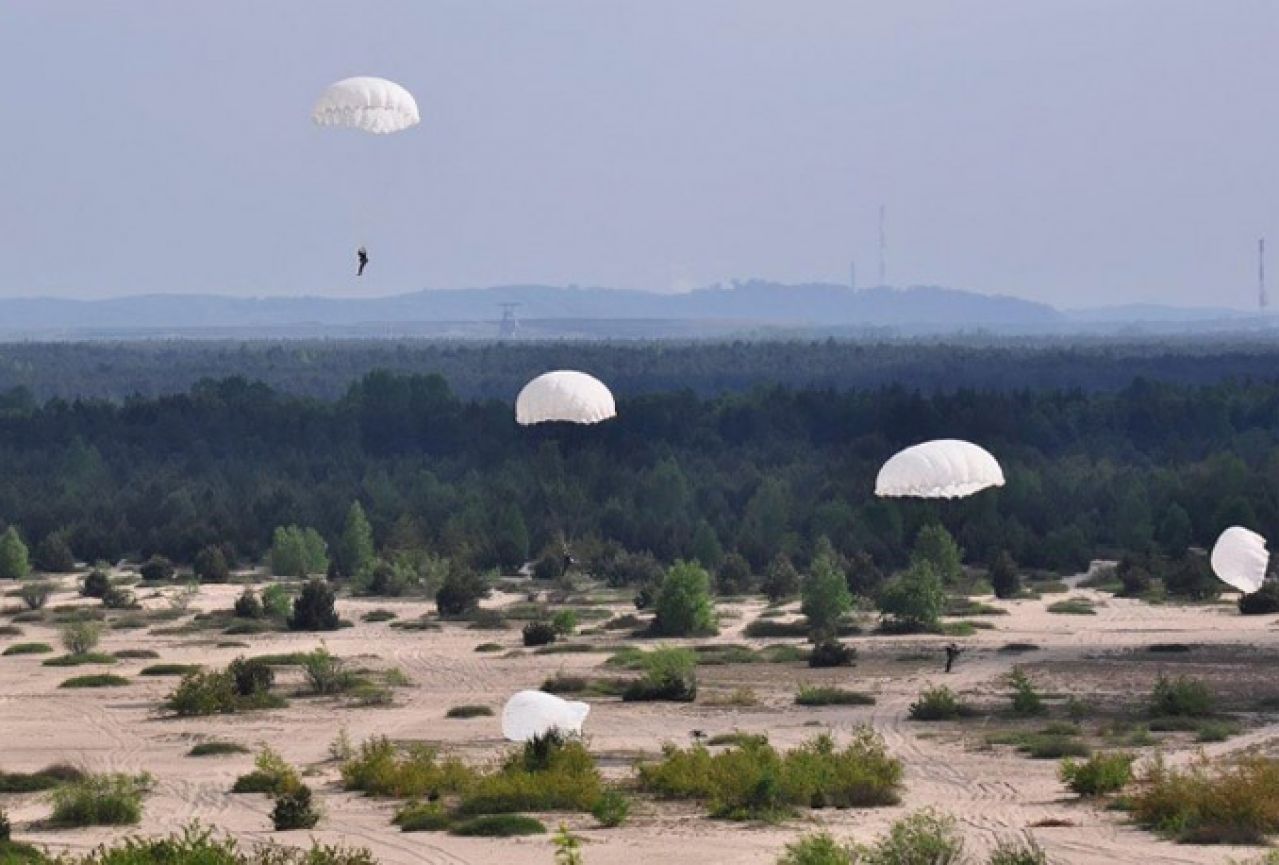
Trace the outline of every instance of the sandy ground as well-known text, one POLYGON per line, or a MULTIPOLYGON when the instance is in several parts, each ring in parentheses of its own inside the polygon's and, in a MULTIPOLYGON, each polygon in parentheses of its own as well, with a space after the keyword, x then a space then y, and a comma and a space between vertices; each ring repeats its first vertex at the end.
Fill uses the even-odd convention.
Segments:
MULTIPOLYGON (((825 728, 844 736, 859 725, 872 724, 906 766, 904 802, 896 808, 818 812, 777 827, 710 821, 691 806, 638 802, 626 826, 605 831, 585 815, 569 815, 567 825, 584 836, 589 865, 652 863, 772 863, 783 844, 819 826, 851 839, 870 840, 898 816, 931 805, 956 816, 975 855, 1045 819, 1069 820, 1072 826, 1031 830, 1055 861, 1073 863, 1219 863, 1256 854, 1256 849, 1174 845, 1126 824, 1122 816, 1079 803, 1058 783, 1055 762, 1030 760, 1007 748, 976 748, 987 720, 936 726, 907 721, 907 707, 925 686, 944 683, 978 702, 1003 702, 1002 677, 1018 662, 1052 693, 1076 692, 1100 705, 1141 701, 1158 671, 1202 675, 1227 690, 1239 670, 1239 701, 1279 695, 1279 678, 1272 675, 1279 645, 1273 617, 1238 617, 1231 606, 1156 606, 1080 590, 1099 603, 1097 616, 1049 615, 1045 606, 1062 597, 996 603, 1010 614, 986 618, 996 627, 962 640, 966 650, 952 675, 941 673, 941 638, 857 637, 858 667, 814 672, 802 665, 743 665, 701 668, 704 694, 749 685, 762 701, 751 709, 597 700, 587 726, 590 743, 610 776, 625 777, 635 754, 656 751, 663 741, 689 742, 689 732, 766 731, 777 746, 795 745, 825 728), (807 709, 792 705, 800 682, 827 682, 869 691, 879 699, 875 706, 807 709), (1199 651, 1179 656, 1146 653, 1144 646, 1163 642, 1202 644, 1220 655, 1208 662, 1199 651), (1041 650, 1017 656, 996 651, 1013 640, 1036 643, 1041 650)), ((82 850, 131 832, 168 833, 194 818, 247 839, 306 844, 309 836, 370 847, 383 863, 549 865, 553 851, 546 837, 499 840, 458 838, 436 833, 401 834, 388 823, 396 805, 341 792, 327 746, 343 726, 356 743, 372 735, 438 742, 475 760, 491 759, 504 749, 496 718, 445 720, 445 709, 461 703, 486 703, 499 711, 505 697, 558 671, 594 671, 607 655, 594 653, 509 657, 474 652, 475 645, 493 640, 518 649, 519 628, 492 633, 449 624, 439 631, 409 631, 362 623, 322 638, 340 656, 373 666, 399 666, 412 680, 390 708, 345 708, 329 700, 297 699, 286 709, 215 718, 172 719, 157 710, 176 680, 139 677, 123 688, 62 690, 57 685, 67 677, 107 668, 43 668, 40 656, 0 657, 0 770, 29 771, 63 760, 94 771, 149 772, 157 779, 141 825, 132 830, 48 830, 38 825, 50 809, 41 795, 0 796, 15 822, 15 837, 57 849, 82 850), (197 759, 185 755, 193 743, 209 739, 270 745, 294 763, 308 768, 327 815, 315 832, 271 833, 266 798, 227 793, 234 779, 252 766, 249 754, 197 759)), ((320 645, 320 635, 279 633, 238 638, 209 634, 163 636, 134 631, 106 631, 101 650, 153 648, 164 662, 224 665, 238 655, 305 650, 320 645), (252 649, 216 648, 217 639, 244 639, 252 649)), ((1205 748, 1212 755, 1279 740, 1279 719, 1253 715, 1245 734, 1205 748)), ((339 609, 352 621, 372 608, 391 608, 407 619, 430 609, 426 603, 343 599, 339 609)), ((762 602, 732 606, 721 641, 765 645, 778 640, 744 640, 739 632, 762 608, 762 602)), ((205 586, 190 609, 227 609, 240 586, 205 586)), ((0 637, 0 647, 19 641, 58 641, 54 628, 28 623, 22 637, 0 637)), ((1199 747, 1182 741, 1165 750, 1173 760, 1190 759, 1199 747)), ((109 669, 129 677, 155 660, 130 660, 109 669)), ((612 634, 583 639, 606 645, 622 642, 612 634)), ((50 606, 75 599, 65 590, 50 606)))

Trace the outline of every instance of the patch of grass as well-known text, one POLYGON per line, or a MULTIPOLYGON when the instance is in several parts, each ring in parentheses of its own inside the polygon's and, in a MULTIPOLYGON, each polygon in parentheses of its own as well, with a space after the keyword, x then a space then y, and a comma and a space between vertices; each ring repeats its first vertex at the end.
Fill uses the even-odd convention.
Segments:
POLYGON ((145 649, 127 649, 112 653, 114 657, 121 660, 140 659, 155 659, 159 658, 159 653, 153 650, 145 649))
POLYGON ((43 661, 41 665, 49 667, 69 667, 94 664, 108 665, 117 663, 116 657, 110 654, 97 652, 87 652, 83 653, 63 655, 43 661))
POLYGON ((1236 761, 1215 763, 1203 758, 1185 769, 1170 769, 1159 759, 1154 760, 1143 774, 1142 783, 1128 799, 1133 819, 1141 825, 1179 841, 1189 843, 1265 844, 1268 836, 1279 832, 1279 759, 1257 755, 1246 755, 1236 761))
POLYGON ((573 654, 611 651, 606 647, 601 647, 583 643, 558 642, 539 646, 532 653, 536 655, 573 654))
POLYGON ((1074 732, 1050 727, 1037 732, 1013 732, 986 736, 986 743, 994 745, 1011 745, 1016 747, 1018 751, 1033 759, 1061 759, 1067 757, 1088 757, 1092 751, 1085 742, 1077 738, 1074 732))
POLYGON ((1002 608, 976 601, 966 597, 950 597, 943 615, 957 617, 1007 615, 1008 611, 1002 608))
POLYGON ((754 734, 737 731, 729 733, 718 734, 709 738, 706 743, 711 746, 755 746, 768 744, 768 738, 766 734, 754 734))
POLYGON ((5 648, 0 654, 4 656, 14 656, 51 653, 54 649, 48 643, 38 642, 14 643, 5 648))
POLYGON ((33 773, 10 773, 0 772, 0 793, 26 793, 46 791, 61 785, 83 779, 86 775, 80 770, 67 764, 54 764, 33 773))
POLYGON ((302 783, 296 769, 289 764, 276 752, 267 746, 263 746, 256 755, 253 771, 237 778, 231 790, 232 793, 263 793, 271 795, 278 795, 300 787, 302 783))
POLYGON ((1064 784, 1079 796, 1086 798, 1093 798, 1117 793, 1132 780, 1132 764, 1136 759, 1134 755, 1125 753, 1095 754, 1082 763, 1071 759, 1064 759, 1059 768, 1059 775, 1064 784))
POLYGON ((104 774, 86 776, 55 788, 52 793, 53 810, 49 821, 51 825, 62 827, 107 826, 131 825, 140 822, 142 814, 142 802, 153 784, 149 775, 104 774))
POLYGON ((922 721, 934 721, 951 720, 976 714, 972 708, 963 703, 959 699, 947 686, 927 688, 909 708, 909 716, 911 720, 922 721))
POLYGON ((1095 615, 1096 611, 1091 600, 1080 597, 1075 597, 1052 603, 1047 608, 1047 612, 1056 614, 1077 615, 1095 615))
POLYGON ((612 828, 622 825, 630 813, 630 801, 620 792, 613 788, 603 791, 590 811, 601 826, 612 828))
POLYGON ((366 613, 361 617, 361 621, 368 623, 374 623, 395 620, 399 616, 396 612, 384 609, 376 609, 366 613))
POLYGON ((547 831, 545 825, 534 818, 518 814, 497 814, 477 817, 458 823, 449 829, 449 833, 460 836, 489 837, 510 837, 543 834, 547 831))
POLYGON ((232 754, 245 754, 250 753, 250 749, 237 743, 214 741, 195 744, 188 752, 187 756, 195 757, 218 756, 232 754))
POLYGON ((15 625, 0 625, 0 636, 11 637, 21 636, 24 632, 21 628, 15 625))
POLYGON ((839 750, 830 736, 820 736, 788 752, 779 752, 765 741, 747 740, 715 754, 700 744, 687 749, 666 745, 660 762, 640 764, 637 768, 641 788, 662 798, 699 800, 708 803, 712 816, 721 818, 776 820, 791 815, 796 807, 868 807, 898 803, 902 771, 901 763, 888 755, 881 739, 870 728, 862 728, 845 748, 839 750))
POLYGON ((1215 699, 1211 691, 1205 683, 1185 677, 1171 679, 1161 675, 1153 688, 1148 709, 1150 715, 1154 717, 1204 717, 1212 714, 1215 706, 1215 699))
POLYGON ((454 758, 440 759, 437 749, 421 745, 399 748, 386 738, 380 737, 363 742, 354 755, 342 763, 341 774, 344 789, 363 792, 369 795, 402 798, 424 798, 449 793, 457 793, 473 782, 476 772, 454 758))
POLYGON ((1187 644, 1181 643, 1157 643, 1147 646, 1147 651, 1154 653, 1187 653, 1192 651, 1193 647, 1187 644))
POLYGON ((452 817, 439 802, 412 802, 397 810, 392 820, 393 825, 399 826, 402 832, 435 831, 444 831, 449 829, 452 823, 452 817))
POLYGON ((1232 736, 1238 735, 1241 730, 1240 726, 1236 723, 1225 721, 1207 721, 1199 724, 1196 730, 1195 741, 1201 743, 1211 743, 1225 741, 1232 736))
POLYGON ((699 702, 702 706, 712 707, 747 707, 759 705, 760 701, 756 692, 748 687, 741 687, 728 691, 721 691, 708 694, 704 691, 699 702))
POLYGON ((165 664, 150 665, 140 670, 140 675, 149 676, 180 676, 199 671, 202 665, 193 664, 163 663, 165 664))
POLYGON ((460 705, 449 708, 446 713, 446 718, 459 719, 466 719, 478 717, 489 717, 494 715, 493 709, 485 705, 460 705))
POLYGON ((58 687, 63 688, 90 688, 127 686, 131 681, 126 677, 113 674, 93 674, 73 677, 62 682, 58 687))
POLYGON ((765 639, 786 638, 806 638, 809 633, 809 626, 806 620, 802 618, 783 622, 772 618, 758 618, 747 624, 743 632, 749 638, 765 639))
POLYGON ((505 648, 502 644, 493 642, 486 642, 480 644, 475 647, 474 651, 480 653, 488 653, 501 651, 505 648))
POLYGON ((795 697, 795 704, 803 706, 860 705, 875 705, 875 698, 869 694, 830 686, 818 686, 802 685, 795 697))

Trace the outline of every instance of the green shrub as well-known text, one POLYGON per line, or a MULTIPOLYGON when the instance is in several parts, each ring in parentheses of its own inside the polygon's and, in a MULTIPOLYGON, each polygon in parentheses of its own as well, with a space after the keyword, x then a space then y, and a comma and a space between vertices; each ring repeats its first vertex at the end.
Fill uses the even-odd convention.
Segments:
POLYGON ((809 706, 852 705, 872 705, 876 702, 873 696, 863 693, 830 686, 816 686, 802 685, 796 695, 795 700, 796 705, 809 706))
POLYGON ((108 665, 117 663, 118 658, 109 654, 97 652, 89 652, 81 654, 68 654, 49 659, 42 662, 42 666, 53 667, 71 667, 87 665, 108 665))
POLYGON ((320 821, 321 813, 313 802, 313 791, 304 784, 299 783, 275 794, 272 814, 272 820, 275 831, 284 831, 312 828, 320 821))
POLYGON ((89 688, 126 686, 131 683, 128 678, 113 674, 95 674, 73 677, 62 682, 58 687, 62 688, 89 688))
POLYGON ((1202 717, 1212 714, 1216 702, 1212 693, 1205 683, 1184 677, 1170 679, 1161 675, 1158 679, 1152 691, 1149 707, 1149 714, 1154 717, 1202 717))
POLYGON ((517 814, 497 814, 478 817, 456 824, 449 830, 451 834, 462 836, 493 837, 509 837, 538 834, 543 834, 547 831, 545 825, 534 818, 517 814))
POLYGON ((579 624, 577 613, 573 610, 559 610, 552 618, 551 625, 556 635, 561 636, 568 636, 573 634, 577 629, 579 624))
POLYGON ((44 581, 30 581, 22 584, 19 590, 19 596, 28 609, 34 611, 43 608, 54 590, 52 584, 44 581))
POLYGON ((237 793, 264 793, 274 796, 282 795, 303 786, 296 769, 286 762, 282 756, 264 744, 255 757, 253 771, 236 779, 230 792, 237 793))
POLYGON ((879 591, 878 606, 892 630, 899 632, 911 632, 935 629, 945 608, 946 597, 941 576, 926 560, 914 561, 907 570, 888 581, 879 591))
POLYGON ((272 583, 263 589, 261 595, 261 602, 265 616, 273 620, 282 621, 288 619, 292 612, 293 602, 288 590, 284 584, 278 583, 272 583))
POLYGON ((785 847, 783 853, 776 861, 776 865, 851 865, 854 851, 847 845, 839 843, 834 837, 823 831, 805 836, 785 847))
POLYGON ((1047 612, 1056 614, 1077 615, 1095 615, 1096 611, 1092 602, 1085 598, 1076 597, 1054 602, 1047 607, 1047 612))
POLYGON ((311 692, 321 695, 331 695, 348 691, 358 683, 358 678, 350 671, 346 669, 344 661, 328 651, 327 646, 322 646, 304 655, 302 661, 303 671, 311 692))
POLYGON ((227 583, 230 579, 230 568, 225 554, 219 546, 211 545, 200 550, 195 557, 193 565, 194 576, 199 583, 227 583))
POLYGON ((1003 599, 1015 598, 1021 592, 1021 581, 1016 562, 1006 550, 1001 550, 992 561, 989 571, 989 578, 996 597, 1003 599))
POLYGON ((403 749, 398 748, 385 737, 370 739, 361 744, 356 754, 341 764, 342 785, 346 790, 360 791, 370 795, 403 798, 437 797, 443 793, 457 793, 474 781, 476 772, 452 757, 441 761, 435 749, 421 745, 413 745, 403 749))
POLYGON ((839 619, 852 607, 852 598, 848 588, 846 576, 840 568, 828 544, 823 544, 827 548, 821 550, 814 556, 809 575, 802 581, 801 588, 802 597, 801 608, 809 628, 810 639, 818 646, 835 641, 839 619))
POLYGON ((194 757, 215 756, 250 753, 248 748, 237 743, 213 741, 195 744, 188 752, 188 756, 194 757))
POLYGON ((60 635, 62 644, 70 654, 78 656, 88 654, 97 646, 101 636, 101 626, 98 622, 88 621, 76 621, 68 624, 62 628, 60 635))
POLYGON ((665 576, 654 600, 655 617, 652 624, 653 633, 666 636, 710 636, 718 632, 711 596, 709 574, 699 565, 681 561, 672 566, 665 576))
POLYGON ((887 835, 871 845, 857 849, 855 861, 860 865, 960 865, 964 861, 962 837, 957 832, 954 819, 931 810, 923 810, 898 820, 891 825, 887 835))
POLYGON ((853 665, 856 657, 856 650, 836 640, 823 640, 816 644, 809 654, 807 661, 809 668, 827 668, 849 666, 853 665))
POLYGON ((139 567, 139 575, 144 582, 151 583, 159 583, 170 582, 174 579, 176 572, 173 562, 161 555, 154 555, 139 567))
POLYGON ((502 644, 493 642, 486 642, 480 644, 475 647, 474 651, 480 653, 489 653, 501 651, 505 648, 502 644))
POLYGON ((375 623, 394 620, 398 617, 397 613, 393 611, 384 609, 377 609, 365 613, 361 617, 361 621, 368 623, 375 623))
POLYGON ((54 764, 33 773, 10 773, 0 772, 0 793, 28 793, 49 790, 66 783, 82 780, 86 775, 80 770, 67 764, 54 764))
POLYGON ((1013 690, 1011 697, 1011 706, 1014 714, 1025 716, 1034 716, 1044 714, 1047 710, 1039 693, 1021 668, 1015 666, 1007 678, 1013 690))
POLYGON ((252 620, 258 620, 265 617, 266 611, 262 601, 251 587, 246 587, 236 599, 233 606, 233 612, 236 617, 252 620))
POLYGON ((1015 840, 1009 839, 1001 839, 991 853, 987 861, 987 865, 1051 865, 1046 852, 1030 834, 1026 833, 1022 839, 1015 840))
POLYGON ((543 646, 555 642, 557 635, 553 626, 548 621, 528 622, 522 629, 523 645, 527 647, 543 646))
POLYGON ((0 654, 4 656, 13 656, 33 654, 41 654, 50 653, 54 650, 49 644, 41 642, 14 643, 5 648, 0 654))
POLYGON ((682 702, 692 702, 697 694, 696 655, 686 648, 656 648, 639 656, 644 673, 643 677, 630 683, 622 695, 624 701, 647 701, 660 700, 682 702))
POLYGON ((491 707, 484 705, 460 705, 449 708, 446 713, 446 718, 460 719, 464 719, 493 716, 494 713, 491 707))
POLYGON ((436 594, 436 605, 441 617, 454 618, 463 616, 477 609, 481 601, 490 595, 491 587, 487 578, 478 572, 460 563, 451 563, 449 570, 436 594))
POLYGON ((1082 797, 1091 798, 1107 795, 1121 791, 1131 780, 1134 756, 1126 753, 1095 754, 1083 763, 1068 758, 1062 761, 1059 771, 1060 778, 1073 792, 1082 797))
POLYGON ((103 570, 95 568, 81 581, 80 590, 81 596, 99 599, 103 598, 112 585, 108 574, 103 570))
POLYGON ((395 814, 392 821, 393 825, 398 825, 403 832, 434 831, 445 831, 450 827, 452 820, 450 815, 439 802, 414 802, 401 807, 395 814))
POLYGON ((880 738, 872 731, 864 727, 842 751, 829 736, 822 736, 783 754, 764 741, 753 739, 714 754, 699 744, 685 750, 668 744, 660 761, 637 766, 641 788, 664 798, 705 800, 711 807, 712 816, 734 819, 775 819, 789 815, 797 807, 865 807, 897 803, 902 771, 900 762, 888 756, 880 738))
POLYGON ((590 811, 600 796, 602 781, 593 759, 581 742, 551 734, 525 743, 521 749, 511 754, 498 771, 478 776, 463 792, 458 811, 464 814, 487 814, 526 811, 590 811))
POLYGON ((1214 764, 1204 758, 1184 769, 1170 769, 1160 760, 1153 761, 1143 774, 1142 783, 1129 798, 1133 819, 1140 824, 1182 842, 1203 843, 1264 844, 1269 836, 1279 831, 1279 759, 1254 754, 1241 757, 1236 761, 1214 764))
POLYGON ((1267 615, 1279 612, 1279 580, 1271 579, 1264 582, 1258 591, 1248 594, 1241 594, 1237 603, 1240 615, 1267 615))
POLYGON ((283 707, 286 701, 268 691, 273 677, 272 670, 258 659, 246 660, 240 657, 225 670, 217 671, 198 670, 185 674, 177 687, 166 700, 165 707, 181 716, 198 716, 231 713, 244 710, 283 707))
POLYGON ((630 814, 630 802, 623 794, 616 790, 610 789, 603 791, 591 809, 592 814, 601 826, 613 828, 621 825, 630 814))
POLYGON ((181 676, 189 673, 196 672, 201 669, 200 665, 194 664, 165 663, 146 666, 140 671, 140 675, 149 676, 181 676))
POLYGON ((973 711, 959 700, 947 686, 927 688, 909 708, 909 718, 918 721, 932 721, 949 720, 972 715, 973 711))
POLYGON ((65 827, 133 825, 139 822, 142 814, 142 802, 152 783, 149 775, 104 774, 86 776, 55 788, 52 793, 53 809, 50 824, 65 827))
POLYGON ((298 597, 293 602, 292 613, 288 620, 288 629, 296 631, 326 631, 337 630, 340 626, 340 620, 335 608, 336 593, 326 580, 319 578, 313 578, 306 583, 298 597))
MULTIPOLYGON (((259 844, 250 849, 243 849, 232 837, 214 838, 212 830, 193 822, 177 833, 164 837, 128 837, 110 846, 103 845, 79 856, 63 855, 56 860, 57 865, 378 865, 367 849, 321 844, 315 841, 306 849, 265 844, 259 844)), ((0 850, 0 861, 7 865, 21 865, 23 860, 4 860, 4 850, 0 850)), ((28 860, 34 865, 48 861, 42 855, 28 860)))

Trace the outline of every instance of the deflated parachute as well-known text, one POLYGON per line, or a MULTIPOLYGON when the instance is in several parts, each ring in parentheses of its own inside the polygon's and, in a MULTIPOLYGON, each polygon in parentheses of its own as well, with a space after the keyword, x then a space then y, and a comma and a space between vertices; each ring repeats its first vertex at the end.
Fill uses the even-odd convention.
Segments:
POLYGON ((530 381, 520 392, 516 401, 516 419, 519 424, 526 425, 555 421, 592 424, 614 417, 616 413, 614 397, 604 384, 590 375, 578 371, 561 370, 545 373, 530 381))
POLYGON ((418 124, 420 117, 415 99, 409 91, 397 83, 378 77, 352 77, 333 83, 322 94, 312 110, 312 119, 317 125, 350 128, 374 134, 388 134, 402 131, 418 124))
POLYGON ((968 496, 992 486, 1004 486, 1005 480, 1000 465, 991 454, 979 446, 963 440, 942 439, 922 443, 902 450, 887 461, 880 469, 876 482, 875 495, 885 497, 955 498, 968 496))
POLYGON ((502 713, 502 729, 505 739, 516 742, 524 742, 538 736, 542 736, 554 729, 567 734, 580 735, 582 726, 590 710, 590 706, 583 702, 567 701, 557 696, 540 691, 526 690, 514 694, 507 702, 502 713))
POLYGON ((1222 532, 1212 550, 1210 560, 1213 571, 1224 582, 1246 594, 1258 591, 1264 582, 1269 558, 1266 541, 1262 536, 1243 527, 1233 526, 1222 532))

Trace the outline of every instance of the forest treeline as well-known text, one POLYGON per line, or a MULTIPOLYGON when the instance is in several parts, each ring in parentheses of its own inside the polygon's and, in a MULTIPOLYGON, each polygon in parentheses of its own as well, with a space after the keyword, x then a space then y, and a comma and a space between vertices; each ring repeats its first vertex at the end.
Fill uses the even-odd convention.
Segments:
POLYGON ((0 391, 23 386, 39 401, 53 397, 118 399, 184 393, 202 379, 241 376, 292 394, 333 399, 343 396, 349 382, 374 370, 443 375, 456 393, 467 398, 512 399, 525 381, 552 368, 582 369, 606 381, 616 393, 627 395, 686 389, 703 396, 745 391, 765 382, 803 389, 864 389, 896 384, 925 391, 1051 389, 1116 391, 1138 378, 1192 385, 1272 377, 1279 366, 1279 344, 1260 336, 1222 335, 1193 339, 1010 339, 949 337, 945 340, 757 340, 677 342, 458 342, 413 340, 193 341, 41 343, 0 343, 0 391))
POLYGON ((1190 544, 1208 545, 1226 525, 1242 524, 1274 538, 1279 528, 1279 381, 1188 386, 1139 380, 1116 392, 964 390, 930 394, 899 386, 868 390, 792 389, 776 385, 706 398, 685 390, 622 397, 617 419, 592 427, 518 427, 509 401, 460 399, 441 376, 374 372, 357 379, 339 399, 294 396, 242 378, 202 381, 185 394, 124 400, 37 401, 20 389, 0 394, 0 530, 15 525, 32 548, 53 537, 84 561, 159 553, 187 564, 209 545, 222 545, 242 558, 262 557, 279 526, 310 527, 334 544, 354 501, 362 503, 379 548, 420 550, 482 567, 510 566, 547 548, 594 539, 669 561, 691 557, 711 564, 736 551, 759 574, 782 552, 804 564, 822 537, 839 553, 889 570, 905 563, 920 528, 937 521, 949 529, 973 562, 988 562, 1005 550, 1023 565, 1074 571, 1096 555, 1155 551, 1178 557, 1190 544), (967 438, 992 450, 1004 467, 1008 485, 955 503, 879 500, 872 495, 876 471, 897 449, 935 436, 967 438))

